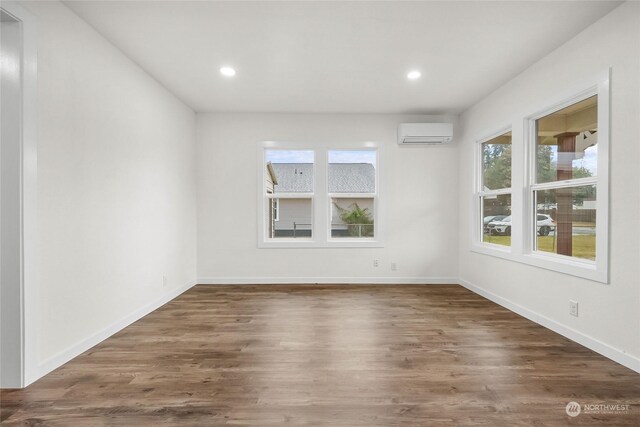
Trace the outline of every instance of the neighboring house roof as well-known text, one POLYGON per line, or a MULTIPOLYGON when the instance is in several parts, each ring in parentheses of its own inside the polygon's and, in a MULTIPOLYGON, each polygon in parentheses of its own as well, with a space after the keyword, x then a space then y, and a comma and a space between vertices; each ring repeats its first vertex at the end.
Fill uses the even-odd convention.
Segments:
MULTIPOLYGON (((369 163, 331 163, 329 166, 329 193, 371 193, 375 192, 375 169, 373 165, 369 163)), ((271 163, 278 183, 274 188, 274 193, 297 192, 313 192, 313 164, 307 163, 271 163)))
POLYGON ((333 164, 329 164, 329 193, 371 193, 375 192, 375 181, 376 177, 374 165, 368 163, 337 163, 333 164))
POLYGON ((271 182, 275 185, 277 185, 278 184, 276 175, 271 162, 267 162, 267 169, 271 179, 271 182))

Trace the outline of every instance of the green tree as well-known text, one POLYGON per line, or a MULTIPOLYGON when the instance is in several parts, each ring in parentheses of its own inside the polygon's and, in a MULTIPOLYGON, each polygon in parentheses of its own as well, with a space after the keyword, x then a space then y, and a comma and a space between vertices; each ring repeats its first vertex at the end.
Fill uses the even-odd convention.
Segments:
MULTIPOLYGON (((537 172, 537 182, 540 183, 552 182, 557 180, 557 164, 553 160, 555 146, 549 145, 538 145, 537 148, 536 168, 537 172)), ((595 187, 577 187, 572 190, 574 204, 580 206, 583 204, 584 200, 595 197, 595 187)), ((592 172, 588 169, 582 166, 574 166, 572 169, 572 178, 584 178, 593 176, 592 172)), ((543 191, 543 200, 538 199, 538 203, 551 204, 556 203, 556 191, 543 191)))
POLYGON ((362 208, 355 202, 346 209, 341 207, 337 203, 334 202, 336 209, 340 212, 340 216, 342 220, 347 226, 349 236, 356 237, 373 237, 374 229, 374 222, 368 208, 362 208))
POLYGON ((572 174, 573 178, 582 178, 591 177, 593 176, 592 172, 588 169, 582 166, 577 167, 573 166, 572 174))
MULTIPOLYGON (((578 206, 582 206, 585 200, 591 199, 595 199, 596 193, 596 186, 583 186, 574 188, 573 193, 573 203, 578 206)), ((592 172, 588 169, 582 166, 578 167, 573 167, 573 178, 584 178, 593 176, 592 172)))
POLYGON ((489 189, 494 189, 507 188, 511 187, 511 144, 483 144, 483 177, 484 185, 489 189))
POLYGON ((554 181, 557 179, 556 164, 552 160, 554 152, 552 146, 548 145, 538 145, 537 148, 536 164, 537 176, 537 182, 542 183, 554 181))

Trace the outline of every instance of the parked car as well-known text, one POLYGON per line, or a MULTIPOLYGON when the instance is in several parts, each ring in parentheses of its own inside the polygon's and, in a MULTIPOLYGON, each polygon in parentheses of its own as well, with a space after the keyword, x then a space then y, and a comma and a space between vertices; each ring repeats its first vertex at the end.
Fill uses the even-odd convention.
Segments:
MULTIPOLYGON (((502 235, 511 236, 511 216, 508 216, 496 221, 492 220, 484 226, 484 233, 492 235, 502 235)), ((537 214, 537 234, 541 236, 547 236, 553 230, 555 230, 556 225, 554 220, 548 214, 537 214)))
POLYGON ((484 217, 483 221, 484 225, 487 225, 489 222, 494 221, 499 221, 505 218, 507 216, 505 215, 490 215, 492 216, 488 216, 484 217))
POLYGON ((486 225, 484 230, 486 234, 495 235, 504 235, 511 236, 511 216, 507 216, 497 220, 492 220, 486 225))
POLYGON ((553 230, 555 230, 556 225, 554 220, 552 219, 550 215, 537 213, 537 231, 538 235, 543 236, 547 236, 553 230))

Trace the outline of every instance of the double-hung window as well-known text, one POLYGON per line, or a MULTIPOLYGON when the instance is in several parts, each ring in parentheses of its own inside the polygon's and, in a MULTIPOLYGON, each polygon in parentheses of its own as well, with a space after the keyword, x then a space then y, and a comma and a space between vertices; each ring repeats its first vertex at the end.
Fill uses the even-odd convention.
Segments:
POLYGON ((377 200, 377 172, 377 152, 373 150, 328 150, 328 200, 330 204, 330 239, 342 239, 346 238, 359 239, 373 239, 376 235, 376 226, 375 215, 377 200))
POLYGON ((310 150, 277 150, 267 149, 265 153, 264 175, 265 179, 264 186, 265 208, 265 238, 270 239, 309 239, 313 237, 314 173, 315 152, 310 150))
POLYGON ((501 246, 510 247, 512 230, 511 212, 512 192, 511 184, 512 162, 512 140, 511 131, 506 131, 479 142, 478 146, 479 176, 477 180, 477 196, 479 204, 480 213, 478 226, 481 230, 479 234, 481 242, 501 246))
POLYGON ((380 225, 378 176, 379 168, 378 148, 369 143, 338 149, 323 145, 302 149, 290 149, 295 146, 269 142, 261 144, 260 151, 259 196, 258 247, 344 247, 353 246, 378 247, 382 246, 380 225))
POLYGON ((587 97, 539 117, 532 119, 535 131, 535 154, 534 158, 535 168, 532 174, 531 192, 532 208, 529 213, 532 217, 530 232, 532 238, 532 248, 535 253, 546 255, 551 254, 573 260, 594 263, 599 255, 597 242, 599 236, 597 224, 599 189, 598 175, 599 139, 600 133, 598 127, 598 94, 591 94, 587 97))
POLYGON ((476 152, 474 235, 471 250, 601 282, 608 282, 608 225, 609 83, 608 76, 592 87, 529 116, 515 116, 510 128, 478 141, 476 152), (512 136, 515 156, 512 161, 512 136))

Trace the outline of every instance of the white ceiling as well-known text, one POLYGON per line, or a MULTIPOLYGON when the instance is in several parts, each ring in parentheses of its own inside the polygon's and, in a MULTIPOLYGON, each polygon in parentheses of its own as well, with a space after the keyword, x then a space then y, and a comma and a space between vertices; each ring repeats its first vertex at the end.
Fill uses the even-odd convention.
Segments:
POLYGON ((67 5, 177 96, 198 112, 272 112, 405 113, 443 114, 463 111, 617 6, 621 2, 599 1, 482 2, 261 2, 66 1, 67 5), (231 65, 238 71, 234 79, 223 78, 218 70, 223 65, 231 65), (406 80, 407 71, 419 69, 423 76, 417 81, 406 80))

